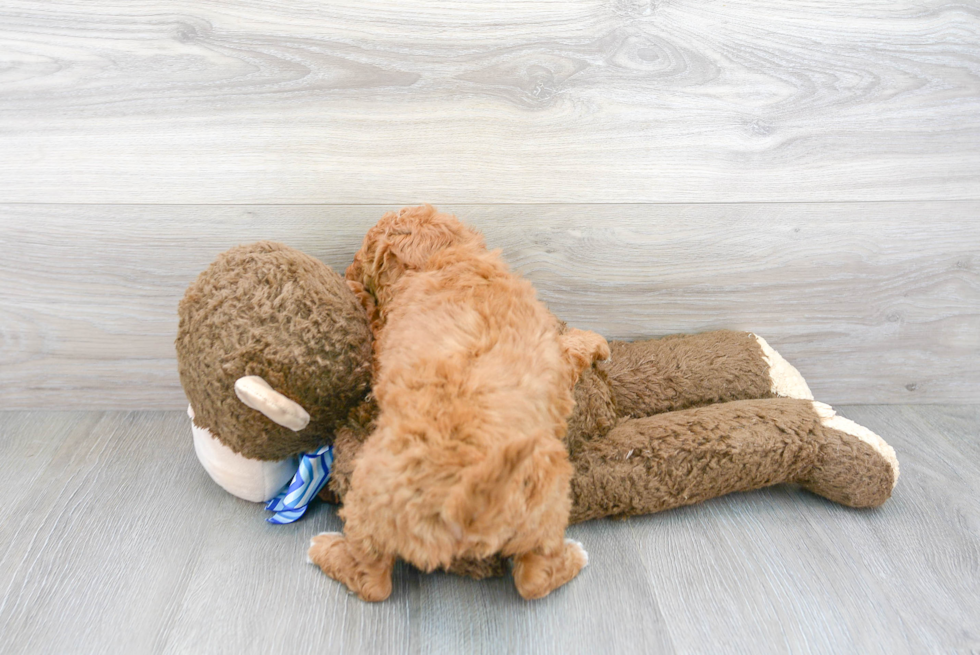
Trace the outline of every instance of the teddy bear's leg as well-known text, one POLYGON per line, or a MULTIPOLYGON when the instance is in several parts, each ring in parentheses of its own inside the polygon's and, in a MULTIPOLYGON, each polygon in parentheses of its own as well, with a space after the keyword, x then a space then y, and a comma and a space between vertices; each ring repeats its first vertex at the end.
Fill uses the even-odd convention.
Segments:
POLYGON ((508 569, 506 559, 498 554, 484 558, 472 557, 463 557, 455 559, 444 570, 453 574, 472 578, 478 580, 506 575, 508 569))
POLYGON ((821 454, 810 469, 795 481, 808 490, 833 501, 852 507, 876 507, 886 502, 899 477, 899 465, 894 449, 879 436, 867 428, 839 415, 827 404, 814 402, 813 407, 820 419, 819 427, 814 430, 822 444, 821 454))
POLYGON ((610 341, 611 356, 609 362, 599 362, 596 366, 601 375, 605 376, 620 415, 637 418, 670 411, 736 400, 781 397, 809 399, 813 397, 801 375, 760 337, 748 332, 715 331, 694 335, 673 335, 659 339, 633 342, 610 341))
POLYGON ((571 523, 606 516, 647 514, 698 502, 735 491, 746 491, 780 483, 795 483, 836 502, 855 507, 876 507, 888 499, 898 477, 898 463, 892 448, 871 431, 834 414, 828 406, 808 400, 775 398, 732 402, 623 421, 602 438, 586 442, 571 456, 575 471, 572 481, 573 506, 570 518, 571 523))
POLYGON ((514 558, 513 576, 516 588, 522 597, 527 600, 539 599, 573 579, 588 562, 588 555, 580 543, 569 539, 564 539, 516 556, 514 558))
POLYGON ((326 575, 344 584, 364 601, 381 601, 388 598, 392 589, 392 572, 395 558, 391 556, 380 556, 370 553, 368 548, 363 547, 339 533, 322 533, 312 538, 308 554, 308 561, 319 566, 326 575))

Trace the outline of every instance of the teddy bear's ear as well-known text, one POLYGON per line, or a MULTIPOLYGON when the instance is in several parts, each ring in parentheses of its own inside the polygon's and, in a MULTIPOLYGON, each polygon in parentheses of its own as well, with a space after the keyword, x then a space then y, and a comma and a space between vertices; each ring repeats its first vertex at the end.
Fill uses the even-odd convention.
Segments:
POLYGON ((297 432, 305 428, 310 423, 310 415, 302 406, 272 388, 262 377, 252 375, 240 378, 236 381, 234 388, 237 396, 247 406, 260 412, 273 421, 282 426, 297 432))

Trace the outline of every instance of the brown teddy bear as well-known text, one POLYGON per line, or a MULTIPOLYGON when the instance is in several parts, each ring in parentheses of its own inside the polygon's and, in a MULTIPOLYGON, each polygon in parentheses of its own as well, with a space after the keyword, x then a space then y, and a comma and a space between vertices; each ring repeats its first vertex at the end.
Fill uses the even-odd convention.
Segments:
MULTIPOLYGON (((588 367, 575 387, 576 405, 568 423, 567 444, 573 468, 571 521, 652 513, 730 493, 792 482, 830 500, 854 507, 877 507, 888 499, 900 473, 894 450, 878 436, 813 399, 802 376, 761 338, 749 333, 719 331, 636 342, 610 342, 611 358, 588 367)), ((371 337, 368 317, 342 278, 320 261, 280 244, 263 242, 226 251, 190 285, 179 307, 180 322, 176 344, 180 377, 189 401, 197 456, 213 479, 233 494, 256 502, 282 497, 290 479, 311 471, 301 459, 311 451, 325 454, 330 479, 320 496, 334 503, 343 501, 357 452, 369 433, 377 410, 369 391, 371 371, 371 337)), ((499 557, 487 560, 455 562, 449 570, 479 578, 505 572, 499 557)))

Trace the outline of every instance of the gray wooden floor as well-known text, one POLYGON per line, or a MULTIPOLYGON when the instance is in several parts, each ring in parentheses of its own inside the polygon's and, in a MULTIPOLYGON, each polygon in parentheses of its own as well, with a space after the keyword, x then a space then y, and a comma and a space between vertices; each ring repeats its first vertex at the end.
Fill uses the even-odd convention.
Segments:
POLYGON ((186 416, 176 412, 0 412, 0 491, 5 507, 0 533, 0 639, 4 652, 260 653, 595 653, 709 652, 894 653, 980 649, 980 414, 977 406, 856 406, 837 409, 885 436, 897 448, 903 474, 893 498, 877 511, 856 511, 837 506, 794 488, 784 487, 722 498, 694 507, 626 521, 598 521, 571 528, 570 535, 585 542, 592 561, 581 577, 541 602, 525 603, 506 579, 477 582, 441 574, 425 575, 400 565, 392 598, 383 604, 365 605, 304 561, 310 535, 340 527, 332 506, 318 505, 297 525, 277 527, 266 524, 261 507, 230 497, 210 482, 193 457, 186 416))

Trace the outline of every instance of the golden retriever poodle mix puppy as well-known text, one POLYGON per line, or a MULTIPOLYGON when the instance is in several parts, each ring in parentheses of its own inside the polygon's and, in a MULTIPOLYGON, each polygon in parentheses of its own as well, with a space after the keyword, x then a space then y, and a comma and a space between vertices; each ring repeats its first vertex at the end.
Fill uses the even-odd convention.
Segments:
POLYGON ((498 251, 488 251, 480 234, 428 205, 386 214, 368 233, 346 276, 370 315, 375 336, 375 393, 380 410, 375 429, 359 454, 340 516, 345 520, 344 534, 324 532, 312 540, 308 559, 367 601, 380 601, 390 596, 392 568, 398 556, 426 572, 446 567, 458 557, 512 556, 516 590, 526 599, 540 598, 575 577, 588 560, 582 545, 563 538, 569 515, 572 468, 562 441, 574 402, 571 390, 583 368, 609 355, 608 343, 597 333, 578 330, 560 331, 560 324, 538 299, 530 283, 509 271, 498 251))

